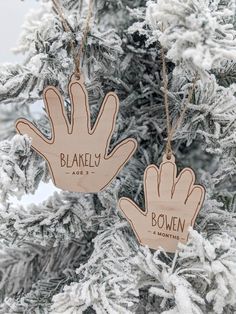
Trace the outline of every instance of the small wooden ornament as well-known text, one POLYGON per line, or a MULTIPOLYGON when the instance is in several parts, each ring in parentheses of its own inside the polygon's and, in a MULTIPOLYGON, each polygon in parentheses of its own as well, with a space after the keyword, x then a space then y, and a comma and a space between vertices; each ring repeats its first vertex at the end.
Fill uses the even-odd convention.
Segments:
POLYGON ((93 127, 91 127, 90 114, 87 91, 82 77, 78 80, 73 75, 69 85, 69 91, 71 102, 71 121, 69 121, 61 94, 55 87, 51 86, 46 87, 43 93, 44 102, 51 126, 52 132, 51 139, 46 138, 31 122, 25 119, 19 119, 16 123, 16 129, 21 134, 26 134, 32 138, 32 148, 42 156, 47 161, 54 184, 58 187, 64 190, 79 192, 97 192, 103 189, 108 185, 134 153, 137 147, 136 140, 130 138, 124 140, 115 147, 112 152, 108 152, 110 142, 114 129, 117 115, 119 108, 119 100, 116 94, 111 92, 106 95, 100 110, 96 121, 93 127))
POLYGON ((163 248, 168 252, 175 252, 179 242, 186 243, 188 239, 188 230, 189 226, 193 226, 198 213, 202 205, 205 195, 205 189, 200 185, 195 185, 195 175, 192 169, 188 168, 184 168, 177 177, 177 169, 174 156, 168 159, 165 154, 159 169, 154 165, 151 165, 146 168, 144 175, 145 210, 140 209, 133 201, 127 198, 121 198, 119 201, 119 207, 122 211, 131 225, 140 243, 154 249, 163 248))

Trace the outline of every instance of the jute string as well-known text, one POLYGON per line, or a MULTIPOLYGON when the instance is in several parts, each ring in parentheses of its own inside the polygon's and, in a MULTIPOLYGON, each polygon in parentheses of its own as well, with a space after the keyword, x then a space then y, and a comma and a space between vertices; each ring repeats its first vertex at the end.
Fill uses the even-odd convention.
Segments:
MULTIPOLYGON (((75 68, 74 73, 77 78, 80 78, 81 71, 80 70, 80 66, 81 60, 85 51, 85 47, 87 39, 88 34, 90 29, 90 23, 93 11, 93 0, 89 0, 88 13, 86 18, 85 25, 83 31, 81 42, 79 49, 77 48, 76 41, 75 39, 70 41, 70 46, 72 53, 73 58, 74 60, 75 68)), ((54 10, 60 18, 63 27, 65 32, 73 32, 67 20, 66 19, 61 6, 60 4, 60 0, 52 0, 54 10)))
POLYGON ((173 152, 172 149, 172 143, 173 137, 175 133, 181 125, 187 109, 187 107, 191 100, 193 96, 193 93, 195 89, 196 83, 198 79, 198 76, 196 75, 192 82, 192 86, 189 91, 187 99, 184 99, 184 103, 183 108, 176 122, 171 127, 171 121, 169 108, 168 95, 168 79, 166 67, 165 56, 163 47, 161 47, 161 52, 162 68, 163 76, 164 98, 164 103, 166 116, 167 126, 167 134, 166 151, 166 155, 168 159, 170 159, 173 152))

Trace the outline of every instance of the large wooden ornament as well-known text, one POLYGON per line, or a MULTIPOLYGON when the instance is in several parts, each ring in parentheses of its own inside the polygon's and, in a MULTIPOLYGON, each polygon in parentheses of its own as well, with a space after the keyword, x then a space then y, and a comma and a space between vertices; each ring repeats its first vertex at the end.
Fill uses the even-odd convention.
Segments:
POLYGON ((191 168, 184 168, 177 177, 177 169, 173 154, 170 160, 164 157, 159 169, 155 165, 151 165, 146 168, 144 175, 145 210, 141 210, 133 201, 127 198, 121 198, 119 201, 119 207, 122 211, 130 223, 140 243, 154 249, 163 248, 168 252, 175 252, 179 242, 186 243, 188 239, 188 230, 189 226, 193 226, 198 213, 202 205, 205 194, 205 189, 200 185, 195 185, 195 175, 191 168))
POLYGON ((90 115, 87 92, 82 76, 78 81, 73 75, 69 85, 69 92, 71 100, 71 119, 69 120, 65 109, 63 100, 61 95, 55 87, 49 86, 45 88, 43 95, 46 110, 51 124, 52 134, 51 139, 46 138, 31 122, 25 119, 19 119, 16 123, 16 129, 21 134, 26 134, 32 138, 32 148, 40 154, 47 162, 55 185, 64 190, 79 192, 97 192, 105 188, 112 180, 131 157, 135 151, 137 146, 136 140, 131 138, 124 140, 109 153, 108 151, 111 138, 115 126, 116 118, 119 108, 119 100, 116 94, 112 92, 108 93, 103 102, 95 124, 91 128, 90 115))

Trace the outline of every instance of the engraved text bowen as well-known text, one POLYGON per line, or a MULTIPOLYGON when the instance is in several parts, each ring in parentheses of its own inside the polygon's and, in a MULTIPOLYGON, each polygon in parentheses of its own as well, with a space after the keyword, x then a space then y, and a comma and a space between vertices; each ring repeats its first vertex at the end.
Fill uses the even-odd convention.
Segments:
POLYGON ((153 228, 155 226, 159 228, 157 229, 162 229, 172 231, 180 232, 184 232, 185 224, 185 219, 182 220, 181 218, 173 216, 169 216, 165 214, 162 214, 156 215, 156 213, 152 212, 152 224, 153 228))

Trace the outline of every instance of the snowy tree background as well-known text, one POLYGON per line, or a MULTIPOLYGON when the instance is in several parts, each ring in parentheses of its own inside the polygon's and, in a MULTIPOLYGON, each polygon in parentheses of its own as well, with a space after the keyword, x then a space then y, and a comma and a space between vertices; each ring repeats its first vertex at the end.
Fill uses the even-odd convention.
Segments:
POLYGON ((113 90, 117 92, 122 103, 112 144, 128 136, 134 136, 140 144, 135 155, 106 190, 97 194, 85 194, 57 191, 42 203, 24 206, 21 200, 25 194, 36 193, 41 183, 50 181, 46 164, 30 147, 30 139, 25 136, 15 135, 14 122, 21 115, 33 121, 45 134, 50 135, 49 123, 43 110, 42 95, 43 88, 49 84, 59 87, 69 105, 67 86, 73 67, 69 41, 75 36, 79 46, 87 8, 86 1, 72 0, 62 1, 66 17, 74 33, 65 33, 59 19, 53 11, 50 1, 42 0, 38 8, 30 13, 24 23, 19 43, 15 51, 24 55, 24 62, 17 64, 4 64, 0 66, 0 137, 0 189, 1 193, 0 218, 0 313, 55 313, 77 314, 82 313, 114 314, 143 313, 181 314, 220 313, 234 314, 236 310, 236 138, 236 5, 234 0, 159 0, 155 1, 135 0, 96 0, 92 27, 88 37, 83 63, 83 70, 86 80, 93 121, 96 116, 102 99, 106 92, 113 90), (167 60, 171 117, 174 121, 180 113, 194 76, 198 76, 195 90, 182 125, 175 134, 173 146, 179 169, 189 166, 196 171, 198 182, 206 186, 207 196, 187 245, 181 245, 175 255, 149 249, 139 245, 129 225, 117 208, 117 201, 120 196, 126 196, 143 205, 142 173, 149 163, 160 164, 167 135, 163 96, 160 50, 161 44, 165 49, 167 60), (32 107, 38 100, 42 110, 36 115, 32 107), (19 202, 13 202, 11 197, 17 197, 19 202))

